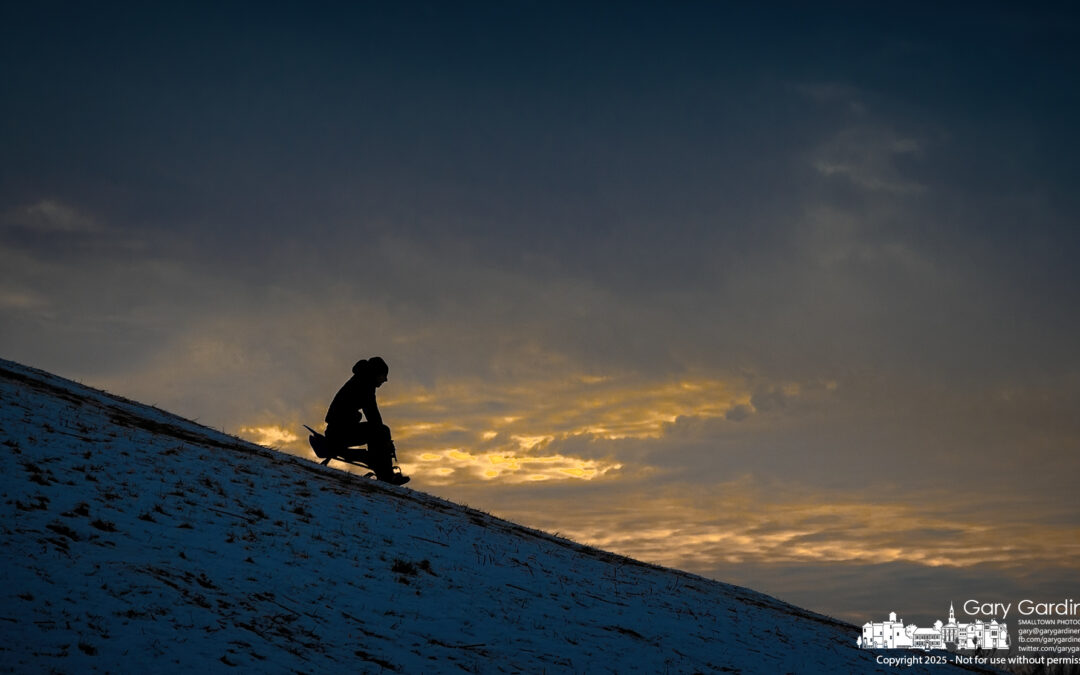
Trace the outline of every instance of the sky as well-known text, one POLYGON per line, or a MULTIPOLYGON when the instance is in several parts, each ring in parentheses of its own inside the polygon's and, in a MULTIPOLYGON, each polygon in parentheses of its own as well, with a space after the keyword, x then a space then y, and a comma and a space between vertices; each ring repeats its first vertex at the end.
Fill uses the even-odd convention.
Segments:
POLYGON ((0 356, 57 373, 293 453, 310 456, 301 424, 317 425, 355 360, 380 354, 391 366, 379 400, 413 487, 589 544, 759 590, 851 622, 882 621, 891 610, 924 624, 945 616, 949 602, 1055 600, 1080 595, 1080 442, 1079 271, 1080 52, 1075 11, 981 3, 884 8, 790 3, 520 3, 3 3, 0 28, 0 356))

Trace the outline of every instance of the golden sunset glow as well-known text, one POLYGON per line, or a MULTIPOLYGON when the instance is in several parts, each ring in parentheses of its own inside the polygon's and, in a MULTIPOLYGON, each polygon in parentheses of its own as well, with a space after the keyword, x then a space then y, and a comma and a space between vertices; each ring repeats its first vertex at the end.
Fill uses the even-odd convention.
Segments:
POLYGON ((583 459, 558 455, 519 455, 496 452, 473 454, 456 450, 448 450, 440 452, 427 452, 420 454, 418 463, 412 462, 402 464, 404 471, 425 472, 434 469, 443 483, 464 480, 500 480, 510 483, 570 479, 591 480, 619 470, 622 466, 617 463, 583 459))
MULTIPOLYGON (((661 438, 666 429, 681 419, 721 419, 735 408, 753 411, 746 385, 739 380, 705 379, 647 382, 634 377, 598 376, 534 381, 528 386, 494 387, 478 380, 468 387, 459 382, 428 389, 409 389, 407 382, 380 404, 386 421, 392 423, 402 465, 424 472, 437 467, 439 484, 463 481, 502 481, 510 483, 576 479, 589 480, 618 471, 623 463, 611 458, 585 458, 544 451, 554 443, 580 440, 588 443, 661 438), (500 400, 499 413, 483 414, 489 400, 500 400), (453 438, 460 447, 446 448, 453 438)), ((302 455, 310 454, 306 440, 276 426, 250 426, 243 429, 252 439, 272 439, 274 443, 302 455)), ((787 383, 779 386, 789 396, 797 396, 800 385, 787 383)))
POLYGON ((248 427, 241 427, 241 436, 258 444, 273 447, 297 446, 301 439, 297 434, 287 429, 277 426, 269 425, 271 426, 248 427))
POLYGON ((1069 565, 1080 550, 1074 528, 1049 525, 1032 527, 1021 519, 1010 518, 1006 509, 982 512, 988 519, 959 518, 940 519, 931 508, 920 508, 909 505, 853 501, 827 503, 836 495, 808 494, 796 501, 774 500, 762 489, 738 482, 716 487, 717 496, 642 495, 632 512, 603 513, 588 500, 578 505, 585 514, 581 526, 562 530, 569 537, 637 558, 691 570, 718 558, 734 563, 765 564, 808 563, 876 565, 899 562, 936 567, 962 568, 983 563, 1011 567, 1040 564, 1069 565), (1005 545, 992 545, 988 541, 1009 542, 1005 545))
MULTIPOLYGON (((388 396, 384 405, 388 413, 403 419, 399 436, 423 444, 424 439, 438 437, 451 432, 470 432, 478 444, 489 444, 504 439, 505 445, 515 444, 521 451, 530 451, 558 439, 578 436, 598 440, 658 438, 665 428, 681 418, 720 418, 738 406, 751 407, 749 394, 738 380, 707 379, 667 382, 645 382, 628 377, 596 377, 573 380, 544 380, 531 382, 529 387, 502 387, 478 380, 467 387, 460 384, 438 386, 433 389, 388 396), (488 416, 483 413, 489 401, 500 401, 500 408, 514 410, 513 415, 502 412, 488 416), (455 407, 451 409, 434 401, 455 401, 455 407)), ((785 388, 797 392, 798 385, 785 384, 785 388)))

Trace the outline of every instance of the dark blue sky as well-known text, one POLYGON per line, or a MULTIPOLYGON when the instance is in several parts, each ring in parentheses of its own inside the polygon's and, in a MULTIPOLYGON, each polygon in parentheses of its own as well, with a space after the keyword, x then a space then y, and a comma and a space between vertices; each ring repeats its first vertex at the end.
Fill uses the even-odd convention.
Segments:
POLYGON ((9 8, 5 23, 5 168, 5 191, 55 190, 58 182, 112 204, 111 190, 133 190, 142 202, 174 198, 178 218, 223 218, 222 206, 252 225, 276 221, 292 230, 296 216, 320 204, 330 218, 351 218, 357 204, 412 222, 428 211, 416 201, 438 199, 471 215, 457 226, 502 229, 509 220, 530 235, 545 214, 564 226, 562 244, 584 225, 612 219, 603 206, 668 213, 690 207, 714 209, 798 187, 769 159, 806 145, 837 120, 793 101, 784 87, 839 82, 908 133, 945 133, 960 150, 934 162, 978 196, 1035 184, 1059 200, 1072 199, 1060 176, 1077 167, 1070 153, 1053 151, 1075 146, 1075 23, 1060 15, 990 9, 879 11, 809 8, 730 11, 711 3, 685 5, 677 10, 644 4, 610 7, 513 3, 461 7, 415 5, 331 8, 234 5, 224 11, 186 6, 118 9, 30 3, 9 8))
POLYGON ((940 615, 941 593, 983 581, 989 564, 1006 594, 1026 589, 1016 566, 1048 571, 1043 587, 1076 573, 1057 542, 1075 541, 1080 513, 1052 496, 1073 487, 1078 469, 1077 253, 1080 52, 1074 11, 977 3, 895 8, 782 4, 735 8, 718 3, 523 3, 170 4, 5 3, 0 13, 0 353, 210 422, 303 453, 295 428, 315 421, 352 361, 378 352, 392 364, 387 409, 419 487, 651 559, 783 591, 793 601, 850 618, 892 611, 858 575, 878 579, 884 564, 925 581, 917 606, 897 611, 940 615), (979 558, 987 518, 1028 557, 979 558), (997 499, 989 516, 954 488, 971 481, 997 499), (936 582, 925 580, 946 553, 961 560, 936 582), (749 546, 764 528, 776 546, 749 546))

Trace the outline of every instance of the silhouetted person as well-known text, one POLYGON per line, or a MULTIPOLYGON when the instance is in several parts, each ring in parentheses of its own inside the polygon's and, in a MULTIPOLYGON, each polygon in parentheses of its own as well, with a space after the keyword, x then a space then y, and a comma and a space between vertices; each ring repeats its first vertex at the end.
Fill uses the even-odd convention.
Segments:
POLYGON ((394 471, 395 450, 389 427, 384 424, 376 402, 376 389, 388 380, 388 366, 380 356, 364 360, 360 360, 352 368, 353 375, 339 390, 330 404, 325 420, 327 424, 325 438, 343 450, 352 446, 367 445, 366 462, 380 480, 397 484, 405 483, 409 479, 394 471))

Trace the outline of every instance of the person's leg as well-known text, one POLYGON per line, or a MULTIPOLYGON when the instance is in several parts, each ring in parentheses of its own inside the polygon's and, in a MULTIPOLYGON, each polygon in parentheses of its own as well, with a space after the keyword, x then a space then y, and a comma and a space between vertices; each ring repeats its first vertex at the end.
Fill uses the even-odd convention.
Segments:
POLYGON ((363 428, 361 433, 365 436, 368 448, 368 463, 380 478, 391 474, 393 466, 393 443, 390 430, 386 425, 376 425, 365 422, 358 425, 363 428))
POLYGON ((342 456, 346 455, 349 448, 364 445, 368 443, 369 432, 365 423, 357 423, 359 424, 341 425, 328 425, 324 434, 328 441, 335 446, 342 456))
POLYGON ((379 479, 398 485, 408 481, 407 477, 402 476, 394 471, 395 450, 389 427, 385 425, 375 425, 364 421, 352 427, 328 427, 325 436, 341 448, 340 456, 347 460, 358 460, 371 468, 379 479), (349 450, 350 446, 366 445, 368 450, 349 450))

